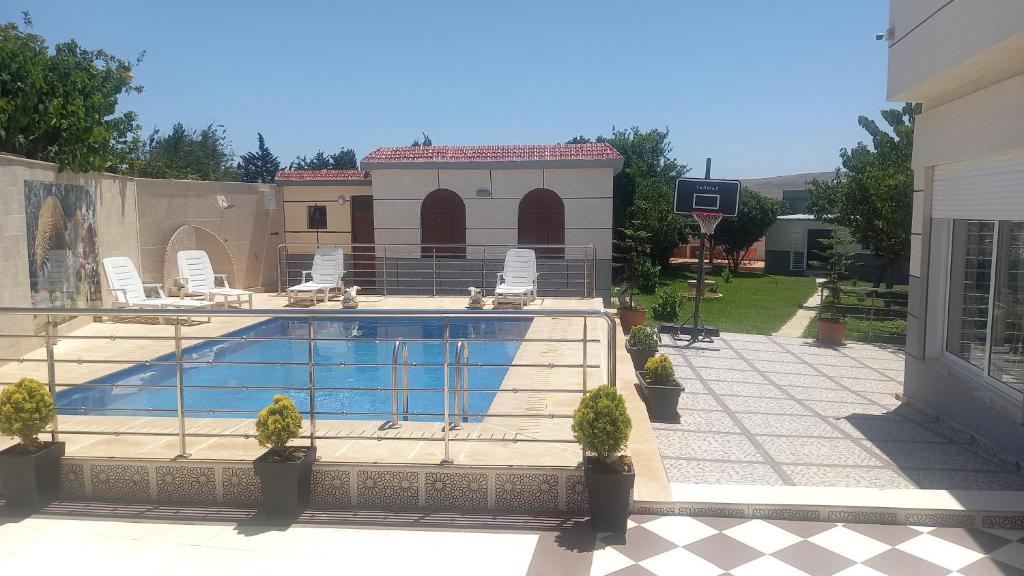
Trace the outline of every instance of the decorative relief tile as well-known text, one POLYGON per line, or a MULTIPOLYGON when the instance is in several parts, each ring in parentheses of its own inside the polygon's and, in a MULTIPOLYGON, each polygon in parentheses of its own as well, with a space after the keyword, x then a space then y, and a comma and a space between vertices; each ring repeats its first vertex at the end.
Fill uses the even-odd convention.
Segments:
POLYGON ((357 473, 357 492, 358 506, 373 506, 389 508, 400 507, 419 507, 419 473, 415 472, 397 471, 361 470, 357 473))
POLYGON ((524 473, 497 473, 495 479, 495 507, 502 510, 556 510, 558 506, 558 480, 556 474, 524 473))
POLYGON ((425 494, 425 504, 427 508, 458 509, 486 509, 488 498, 488 486, 486 473, 476 473, 427 472, 425 476, 424 488, 425 494))
POLYGON ((783 520, 808 521, 821 521, 821 514, 820 510, 808 509, 774 508, 753 508, 751 515, 752 518, 760 519, 783 520))
POLYGON ((578 512, 584 512, 589 511, 589 499, 584 476, 580 474, 570 474, 565 477, 566 481, 566 486, 565 507, 567 511, 578 512))
POLYGON ((213 467, 199 466, 158 466, 154 469, 156 474, 157 500, 171 502, 213 502, 217 500, 217 495, 215 471, 213 467))
POLYGON ((951 527, 958 528, 970 528, 975 526, 976 522, 975 517, 969 514, 935 513, 921 513, 909 512, 904 515, 903 523, 911 525, 918 526, 951 527))
POLYGON ((674 506, 666 505, 658 506, 660 505, 642 505, 634 507, 634 513, 637 514, 661 516, 666 515, 676 515, 677 511, 674 506))
POLYGON ((251 466, 245 467, 236 466, 221 468, 221 483, 222 501, 231 503, 253 504, 262 502, 262 494, 259 480, 251 466))
POLYGON ((351 474, 350 470, 328 469, 313 468, 311 480, 311 499, 314 504, 336 505, 351 506, 351 474))
POLYGON ((825 520, 829 522, 846 523, 885 524, 894 524, 898 523, 898 518, 896 512, 865 511, 867 510, 833 510, 827 512, 825 520))
POLYGON ((139 465, 117 464, 91 464, 90 469, 90 477, 92 490, 91 497, 103 499, 110 499, 122 501, 149 501, 152 497, 150 483, 150 473, 148 467, 139 465))
POLYGON ((85 497, 85 483, 84 468, 83 464, 75 463, 66 463, 62 462, 60 465, 60 492, 62 498, 73 499, 81 499, 85 497))
POLYGON ((677 513, 684 516, 705 517, 730 518, 748 518, 749 516, 746 510, 742 508, 708 507, 693 506, 680 506, 677 513))
POLYGON ((985 515, 982 519, 982 528, 994 528, 1018 530, 1024 530, 1024 515, 985 515))

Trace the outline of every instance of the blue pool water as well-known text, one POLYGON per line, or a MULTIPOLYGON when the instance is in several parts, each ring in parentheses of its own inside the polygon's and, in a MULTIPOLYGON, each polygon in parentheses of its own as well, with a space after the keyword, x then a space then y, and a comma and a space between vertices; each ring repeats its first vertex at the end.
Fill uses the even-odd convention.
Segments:
MULTIPOLYGON (((307 320, 272 319, 235 332, 229 336, 270 337, 292 337, 298 340, 231 341, 211 339, 183 349, 183 361, 214 362, 210 364, 184 365, 184 407, 188 417, 220 417, 251 418, 277 394, 288 394, 305 415, 309 411, 307 320), (277 362, 299 362, 303 365, 226 365, 217 363, 238 361, 277 362), (232 389, 227 386, 249 386, 245 389, 232 389), (283 390, 292 386, 304 390, 283 390)), ((314 341, 317 419, 388 419, 391 411, 391 366, 360 366, 318 365, 334 363, 390 364, 395 339, 441 339, 444 321, 434 319, 332 319, 312 321, 315 338, 340 339, 314 341), (353 388, 357 390, 328 390, 324 387, 353 388)), ((175 365, 139 364, 95 380, 90 383, 152 385, 160 388, 110 387, 73 387, 57 393, 56 403, 60 414, 177 416, 175 365)), ((510 364, 529 325, 530 319, 449 319, 449 339, 467 339, 470 351, 469 390, 499 388, 508 368, 475 366, 479 364, 510 364)), ((426 391, 410 391, 410 412, 419 414, 410 420, 439 421, 443 411, 443 368, 418 366, 409 368, 409 388, 430 388, 426 391)), ((408 342, 409 363, 441 365, 444 345, 439 342, 408 342)), ((470 413, 486 413, 496 392, 470 392, 470 413)), ((450 359, 454 360, 455 342, 449 344, 450 359)), ((161 361, 174 361, 174 354, 157 358, 161 361)))

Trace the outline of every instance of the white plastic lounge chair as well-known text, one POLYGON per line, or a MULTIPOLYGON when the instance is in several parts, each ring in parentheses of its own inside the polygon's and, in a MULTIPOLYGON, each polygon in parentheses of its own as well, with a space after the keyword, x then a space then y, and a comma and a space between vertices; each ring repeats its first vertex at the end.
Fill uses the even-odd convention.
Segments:
POLYGON ((222 298, 225 307, 234 302, 240 307, 245 301, 251 309, 253 292, 245 290, 232 288, 228 285, 227 274, 214 274, 208 255, 204 250, 182 250, 177 253, 177 258, 179 279, 183 284, 183 290, 186 295, 197 296, 216 302, 222 298), (221 278, 221 286, 217 285, 216 278, 221 278))
POLYGON ((191 300, 178 298, 167 298, 161 284, 143 284, 141 279, 132 261, 127 257, 120 256, 103 258, 103 265, 110 289, 113 295, 113 306, 131 308, 188 309, 211 307, 214 302, 199 300, 191 300), (154 290, 157 297, 151 297, 146 293, 147 289, 154 290))
POLYGON ((344 255, 341 247, 323 247, 316 250, 313 261, 312 270, 302 271, 302 283, 287 288, 288 304, 292 304, 295 299, 311 295, 315 306, 318 302, 318 294, 323 293, 325 303, 329 299, 331 290, 344 290, 344 284, 342 280, 344 273, 344 255))
POLYGON ((535 252, 530 249, 517 248, 508 250, 505 257, 503 272, 498 272, 496 287, 494 291, 495 304, 506 302, 517 302, 522 306, 537 297, 537 281, 538 277, 535 252))

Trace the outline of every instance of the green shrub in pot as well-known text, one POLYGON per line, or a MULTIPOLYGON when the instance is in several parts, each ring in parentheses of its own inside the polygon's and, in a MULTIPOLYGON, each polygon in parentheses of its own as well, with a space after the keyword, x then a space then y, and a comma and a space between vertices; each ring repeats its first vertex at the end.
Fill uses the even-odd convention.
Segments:
POLYGON ((630 356, 635 369, 640 370, 647 360, 656 354, 659 343, 659 337, 657 331, 651 328, 642 325, 632 327, 626 340, 626 348, 630 356))
POLYGON ((256 438, 260 446, 268 448, 274 459, 285 461, 289 460, 289 453, 288 442, 301 434, 302 418, 293 401, 287 395, 275 395, 271 404, 262 409, 258 416, 256 423, 256 438))
POLYGON ((60 459, 64 456, 65 444, 58 442, 42 442, 38 436, 52 423, 56 415, 53 398, 46 386, 40 382, 29 378, 24 378, 0 391, 0 436, 11 436, 19 439, 19 443, 0 452, 0 480, 3 484, 8 507, 19 512, 34 512, 57 497, 59 489, 60 459))
POLYGON ((667 355, 662 354, 651 358, 645 363, 644 370, 648 384, 658 386, 675 386, 675 372, 672 363, 667 355))
POLYGON ((584 475, 589 497, 592 527, 595 532, 625 533, 629 508, 630 495, 634 482, 634 474, 631 458, 620 454, 627 444, 632 428, 632 424, 623 396, 612 386, 602 385, 584 394, 573 415, 572 430, 574 437, 588 455, 584 463, 584 475))
POLYGON ((44 445, 37 436, 53 421, 56 414, 53 399, 48 389, 41 382, 27 378, 23 378, 15 384, 0 390, 0 436, 11 436, 19 439, 18 452, 27 454, 39 451, 44 445))
POLYGON ((288 442, 301 434, 302 418, 293 401, 287 395, 274 395, 272 403, 260 412, 256 423, 257 441, 268 450, 253 462, 254 469, 260 480, 264 511, 268 518, 277 519, 293 518, 299 515, 308 503, 310 498, 312 469, 316 456, 316 447, 289 446, 288 442))

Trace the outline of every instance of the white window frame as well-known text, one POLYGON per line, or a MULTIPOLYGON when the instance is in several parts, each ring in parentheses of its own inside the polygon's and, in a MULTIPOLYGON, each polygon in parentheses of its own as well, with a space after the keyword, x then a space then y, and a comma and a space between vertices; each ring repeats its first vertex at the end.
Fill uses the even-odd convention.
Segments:
MULTIPOLYGON (((996 283, 995 275, 997 270, 998 246, 1001 221, 982 218, 965 218, 963 219, 951 219, 946 233, 945 280, 945 289, 943 295, 943 307, 942 358, 947 368, 952 370, 965 379, 970 379, 981 382, 990 388, 998 392, 1007 399, 1019 403, 1024 403, 1024 393, 990 375, 994 294, 996 283), (956 220, 975 220, 995 222, 993 237, 993 257, 989 291, 984 368, 979 367, 949 352, 948 347, 950 324, 949 301, 952 283, 953 250, 948 249, 952 247, 954 228, 956 220)), ((1020 417, 1024 421, 1024 412, 1020 417)))

